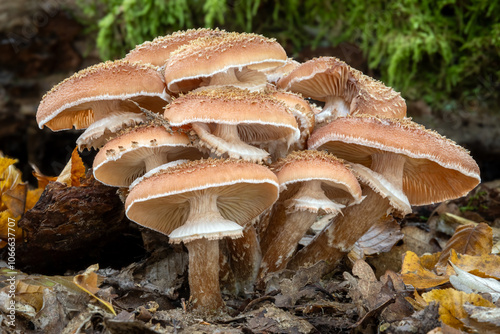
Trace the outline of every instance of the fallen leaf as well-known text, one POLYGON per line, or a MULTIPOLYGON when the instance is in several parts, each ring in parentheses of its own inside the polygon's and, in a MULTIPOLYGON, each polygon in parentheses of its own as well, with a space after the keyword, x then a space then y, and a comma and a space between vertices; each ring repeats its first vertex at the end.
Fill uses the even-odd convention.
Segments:
POLYGON ((18 184, 2 193, 1 198, 2 203, 6 206, 7 210, 8 210, 16 217, 22 215, 25 211, 26 203, 26 199, 28 188, 26 183, 18 183, 18 184))
POLYGON ((412 285, 416 289, 423 289, 432 288, 448 282, 448 277, 440 276, 429 270, 423 267, 417 255, 411 251, 407 251, 403 258, 403 263, 401 271, 401 275, 403 280, 405 284, 412 285))
POLYGON ((468 315, 463 306, 466 302, 476 306, 481 306, 494 308, 495 305, 477 294, 472 293, 470 294, 450 288, 451 289, 435 289, 422 295, 423 299, 428 303, 434 301, 439 303, 439 308, 440 320, 444 323, 454 328, 462 330, 465 326, 461 319, 467 318, 468 315))
POLYGON ((76 147, 73 151, 71 158, 61 173, 58 177, 56 181, 67 185, 68 186, 72 186, 76 187, 80 186, 80 179, 85 176, 85 167, 76 147))
POLYGON ((87 268, 83 274, 77 275, 73 278, 73 283, 81 289, 89 294, 104 305, 115 315, 117 315, 113 307, 110 303, 99 298, 95 294, 99 291, 98 282, 100 279, 98 275, 94 272, 99 269, 97 263, 87 268))
MULTIPOLYGON (((487 278, 493 278, 500 279, 500 256, 497 255, 487 254, 480 256, 476 256, 466 255, 460 254, 452 250, 450 254, 449 261, 458 266, 463 270, 470 273, 480 277, 487 278)), ((451 267, 448 267, 447 274, 448 276, 454 273, 451 267)))
POLYGON ((44 175, 35 164, 30 164, 33 169, 32 175, 37 179, 38 183, 38 187, 39 189, 43 189, 50 183, 48 182, 53 182, 57 180, 57 177, 53 177, 44 175))
POLYGON ((371 255, 390 251, 395 244, 405 236, 401 231, 400 226, 395 219, 385 220, 387 219, 381 219, 368 230, 355 244, 352 250, 348 254, 349 259, 353 262, 360 259, 365 259, 365 255, 371 255))
POLYGON ((492 334, 500 332, 500 308, 494 308, 478 306, 470 305, 465 303, 464 308, 469 316, 464 322, 470 327, 472 327, 477 331, 482 334, 492 334))
POLYGON ((436 266, 436 271, 439 273, 445 273, 449 257, 452 249, 461 254, 480 256, 486 254, 490 254, 493 244, 492 238, 493 236, 491 227, 484 223, 481 223, 476 226, 470 225, 465 225, 457 227, 455 234, 450 239, 443 250, 436 266))
POLYGON ((487 293, 491 295, 494 303, 499 299, 500 295, 500 282, 494 279, 488 278, 482 278, 469 273, 461 269, 457 266, 450 262, 451 265, 455 271, 456 275, 451 275, 449 278, 451 283, 455 289, 468 293, 487 293))

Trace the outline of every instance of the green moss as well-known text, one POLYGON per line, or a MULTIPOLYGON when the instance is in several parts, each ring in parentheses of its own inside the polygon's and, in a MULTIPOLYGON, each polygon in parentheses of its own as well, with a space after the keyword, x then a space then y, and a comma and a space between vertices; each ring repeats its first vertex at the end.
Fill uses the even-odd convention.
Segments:
POLYGON ((341 0, 337 1, 315 0, 238 0, 234 1, 218 0, 78 0, 88 22, 97 32, 97 46, 103 59, 110 59, 120 57, 137 44, 174 31, 197 27, 219 27, 227 30, 253 32, 275 38, 294 53, 308 46, 314 48, 320 45, 337 45, 345 41, 359 45, 368 61, 369 67, 387 84, 402 92, 406 98, 422 99, 434 106, 444 107, 460 103, 462 107, 468 105, 469 101, 498 102, 499 96, 500 68, 499 64, 500 38, 500 2, 484 0, 411 0, 389 1, 341 0))

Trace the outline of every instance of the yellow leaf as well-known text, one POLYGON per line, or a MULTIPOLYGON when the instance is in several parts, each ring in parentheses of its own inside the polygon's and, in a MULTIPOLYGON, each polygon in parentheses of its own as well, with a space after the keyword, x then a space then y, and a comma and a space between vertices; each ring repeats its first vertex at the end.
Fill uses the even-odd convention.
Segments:
MULTIPOLYGON (((450 254, 449 260, 461 269, 477 276, 484 278, 493 278, 500 279, 500 256, 491 254, 486 254, 479 256, 475 256, 459 254, 453 250, 452 250, 450 254)), ((447 270, 447 275, 454 275, 454 270, 449 266, 447 270)))
POLYGON ((428 254, 423 254, 420 258, 421 263, 423 267, 429 270, 433 270, 435 267, 441 255, 441 252, 436 252, 438 253, 428 254))
POLYGON ((113 307, 110 303, 99 298, 95 295, 99 290, 98 286, 98 282, 99 276, 94 272, 99 269, 97 263, 87 268, 84 274, 76 275, 73 280, 74 284, 78 286, 81 289, 89 294, 100 302, 104 305, 115 315, 117 315, 113 307))
POLYGON ((66 184, 68 186, 73 186, 77 187, 80 186, 80 179, 85 176, 85 167, 81 158, 78 153, 77 149, 76 147, 72 153, 72 156, 63 170, 56 180, 58 182, 66 184))
POLYGON ((448 282, 448 277, 438 276, 433 272, 423 267, 417 255, 411 251, 407 251, 403 258, 403 262, 401 272, 401 276, 405 284, 410 284, 416 289, 425 289, 435 287, 442 284, 448 282))
POLYGON ((0 152, 0 177, 2 180, 4 179, 6 175, 5 175, 9 167, 14 164, 18 162, 18 160, 5 157, 0 152))
POLYGON ((457 329, 464 329, 464 324, 460 319, 468 318, 468 314, 462 306, 467 303, 477 306, 492 307, 494 309, 495 305, 477 294, 472 293, 470 294, 450 288, 441 290, 437 289, 433 290, 422 295, 423 299, 428 303, 434 301, 439 303, 439 312, 441 321, 446 324, 457 329))
POLYGON ((26 202, 25 211, 32 209, 36 203, 37 203, 40 198, 40 197, 44 190, 43 188, 39 188, 37 189, 29 190, 26 197, 26 202))
MULTIPOLYGON (((20 217, 16 217, 8 210, 0 212, 0 240, 7 241, 10 232, 12 238, 13 233, 16 239, 20 239, 22 236, 22 229, 18 227, 17 223, 20 217)), ((4 243, 2 247, 3 247, 7 244, 4 243)))

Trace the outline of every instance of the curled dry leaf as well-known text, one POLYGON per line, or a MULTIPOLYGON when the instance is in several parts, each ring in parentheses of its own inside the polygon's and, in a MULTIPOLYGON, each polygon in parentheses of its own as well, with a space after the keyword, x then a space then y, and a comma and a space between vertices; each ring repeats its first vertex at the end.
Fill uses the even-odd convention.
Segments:
POLYGON ((449 276, 450 282, 455 289, 469 293, 489 293, 491 296, 494 303, 499 299, 500 295, 500 282, 497 280, 489 278, 482 278, 475 275, 469 273, 461 269, 457 266, 450 262, 451 265, 455 271, 456 275, 449 276))
POLYGON ((494 308, 477 306, 466 304, 463 306, 469 317, 464 320, 465 324, 473 328, 482 334, 492 334, 500 332, 500 308, 494 308))
POLYGON ((476 226, 468 225, 459 226, 456 230, 456 232, 448 242, 443 250, 436 266, 438 273, 445 273, 449 257, 452 249, 459 253, 468 255, 477 256, 485 255, 490 253, 492 249, 492 230, 486 223, 481 223, 476 226))
POLYGON ((405 284, 411 285, 416 289, 423 289, 432 288, 448 282, 448 277, 439 276, 430 270, 426 269, 422 264, 419 258, 415 253, 409 251, 405 253, 403 259, 403 263, 401 271, 401 275, 403 280, 405 284))
POLYGON ((388 220, 384 219, 381 219, 368 230, 355 244, 352 250, 348 254, 349 259, 353 262, 359 259, 365 259, 365 255, 371 255, 390 251, 395 244, 405 236, 401 231, 399 224, 393 219, 388 220))
POLYGON ((73 283, 78 287, 87 293, 100 302, 104 305, 116 316, 116 313, 112 305, 108 302, 101 299, 96 296, 96 294, 99 290, 98 283, 99 280, 103 280, 94 272, 99 269, 97 263, 87 268, 83 274, 77 275, 73 278, 73 283))
MULTIPOLYGON (((453 250, 452 250, 450 254, 449 261, 459 267, 463 270, 470 273, 480 277, 487 278, 491 278, 500 279, 500 256, 497 255, 487 254, 480 256, 475 256, 459 254, 453 250)), ((448 270, 446 272, 448 276, 454 273, 452 268, 448 266, 448 270)))
POLYGON ((71 158, 61 173, 57 178, 56 181, 67 185, 68 186, 72 186, 76 187, 80 186, 80 179, 85 176, 85 167, 76 147, 73 151, 71 158))
POLYGON ((495 305, 477 294, 472 293, 468 294, 464 292, 453 289, 435 289, 422 295, 423 299, 428 303, 434 301, 439 303, 439 309, 440 319, 443 323, 460 330, 464 329, 465 325, 461 319, 467 318, 468 314, 464 308, 465 303, 469 303, 476 306, 480 306, 494 308, 495 305))

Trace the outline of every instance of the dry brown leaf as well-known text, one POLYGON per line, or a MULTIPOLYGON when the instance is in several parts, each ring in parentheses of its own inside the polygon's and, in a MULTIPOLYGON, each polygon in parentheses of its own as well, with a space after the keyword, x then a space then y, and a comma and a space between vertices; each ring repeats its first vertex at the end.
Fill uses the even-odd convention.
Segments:
POLYGON ((500 298, 500 281, 490 278, 483 278, 472 274, 465 271, 461 269, 457 266, 452 263, 451 264, 456 274, 449 277, 451 285, 456 289, 468 293, 486 293, 490 294, 491 298, 494 303, 500 298))
POLYGON ((61 173, 57 178, 56 181, 62 183, 66 184, 68 186, 72 186, 76 187, 80 186, 80 179, 85 176, 85 167, 76 147, 72 153, 71 159, 70 159, 61 173))
POLYGON ((441 252, 436 252, 438 253, 429 254, 425 254, 420 257, 420 260, 423 267, 429 270, 433 270, 438 262, 439 259, 441 255, 441 252))
POLYGON ((451 289, 435 289, 422 295, 423 299, 428 303, 434 301, 439 303, 439 308, 440 320, 444 323, 456 329, 464 329, 464 324, 460 319, 468 318, 468 314, 463 306, 466 302, 476 306, 495 307, 495 305, 477 294, 469 294, 449 288, 451 289))
POLYGON ((26 183, 19 183, 12 188, 2 193, 1 198, 2 203, 6 206, 7 210, 8 210, 16 217, 21 215, 25 212, 27 191, 28 189, 26 183))
POLYGON ((77 275, 73 278, 73 282, 81 289, 89 294, 104 305, 115 315, 117 315, 112 305, 108 302, 101 299, 96 296, 96 293, 100 290, 98 286, 100 283, 100 277, 94 272, 99 269, 97 263, 87 268, 83 274, 77 275))
POLYGON ((448 277, 440 276, 437 275, 433 272, 423 267, 417 255, 411 251, 407 251, 403 258, 403 263, 401 271, 401 275, 403 280, 405 284, 411 285, 416 289, 425 289, 435 287, 448 282, 448 277))
POLYGON ((436 271, 439 273, 445 273, 450 255, 452 249, 461 254, 476 256, 482 256, 480 255, 490 254, 493 244, 493 236, 491 227, 484 223, 481 223, 476 226, 468 225, 459 226, 456 230, 455 234, 450 238, 442 252, 437 264, 436 265, 436 271))
POLYGON ((474 328, 478 333, 485 334, 495 334, 500 332, 500 308, 495 308, 476 306, 465 304, 464 307, 469 316, 468 318, 464 319, 464 323, 470 327, 474 328))

